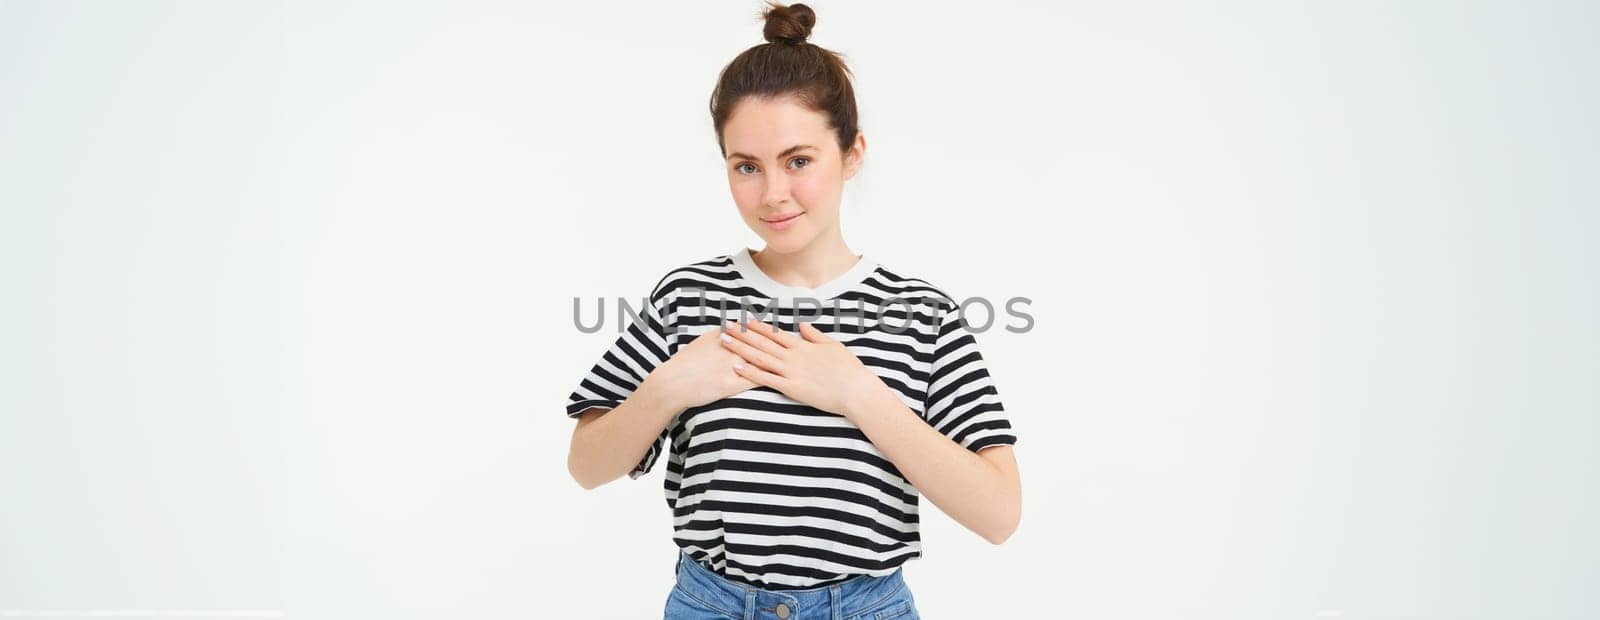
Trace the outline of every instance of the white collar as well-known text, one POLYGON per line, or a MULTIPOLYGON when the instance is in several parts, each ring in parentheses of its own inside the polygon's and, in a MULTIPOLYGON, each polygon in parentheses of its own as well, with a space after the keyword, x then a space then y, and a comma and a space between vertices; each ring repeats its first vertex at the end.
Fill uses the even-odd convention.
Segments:
POLYGON ((773 280, 755 264, 751 255, 753 250, 743 247, 730 254, 734 267, 747 284, 773 299, 811 298, 820 301, 830 299, 848 290, 862 281, 878 267, 877 263, 864 255, 857 255, 858 260, 852 267, 842 274, 815 288, 807 288, 782 284, 773 280))

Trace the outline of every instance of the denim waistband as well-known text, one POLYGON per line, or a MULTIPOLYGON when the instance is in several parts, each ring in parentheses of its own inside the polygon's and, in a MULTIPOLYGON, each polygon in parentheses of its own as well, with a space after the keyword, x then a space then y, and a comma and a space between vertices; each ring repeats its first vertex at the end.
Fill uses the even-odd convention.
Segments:
POLYGON ((777 617, 774 612, 780 603, 786 605, 787 618, 843 618, 867 609, 899 593, 905 587, 901 568, 883 576, 859 575, 834 583, 813 588, 773 590, 760 588, 727 579, 695 560, 680 548, 676 578, 678 584, 692 594, 705 598, 705 602, 748 619, 777 617))

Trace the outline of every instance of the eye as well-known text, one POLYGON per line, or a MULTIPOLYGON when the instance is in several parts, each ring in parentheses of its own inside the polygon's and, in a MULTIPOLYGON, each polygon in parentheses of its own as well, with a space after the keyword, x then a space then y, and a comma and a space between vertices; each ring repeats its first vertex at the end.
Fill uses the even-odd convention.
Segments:
POLYGON ((795 162, 801 162, 804 164, 809 164, 809 158, 803 157, 798 157, 791 160, 790 159, 791 167, 805 167, 804 165, 794 166, 795 162))
POLYGON ((743 162, 735 166, 735 170, 743 174, 753 174, 756 170, 754 165, 748 162, 743 162))

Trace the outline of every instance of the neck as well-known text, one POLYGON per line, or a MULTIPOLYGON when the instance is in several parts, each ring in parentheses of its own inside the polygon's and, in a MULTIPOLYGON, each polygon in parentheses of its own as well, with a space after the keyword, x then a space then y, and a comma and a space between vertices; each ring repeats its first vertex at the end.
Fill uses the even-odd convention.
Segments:
POLYGON ((788 253, 780 253, 767 247, 752 255, 752 260, 772 279, 781 284, 806 288, 815 288, 833 280, 851 269, 860 259, 845 243, 841 234, 836 230, 831 234, 821 235, 808 245, 788 253))

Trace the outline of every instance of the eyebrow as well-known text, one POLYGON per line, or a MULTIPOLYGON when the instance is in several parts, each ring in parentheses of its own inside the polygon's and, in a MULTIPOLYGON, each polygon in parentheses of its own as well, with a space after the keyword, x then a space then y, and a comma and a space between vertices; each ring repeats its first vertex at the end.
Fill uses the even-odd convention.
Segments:
MULTIPOLYGON (((814 146, 801 144, 792 146, 779 153, 778 158, 782 158, 799 151, 807 149, 817 149, 814 146)), ((739 152, 735 152, 728 155, 727 159, 732 160, 738 158, 756 160, 759 158, 739 152)))

